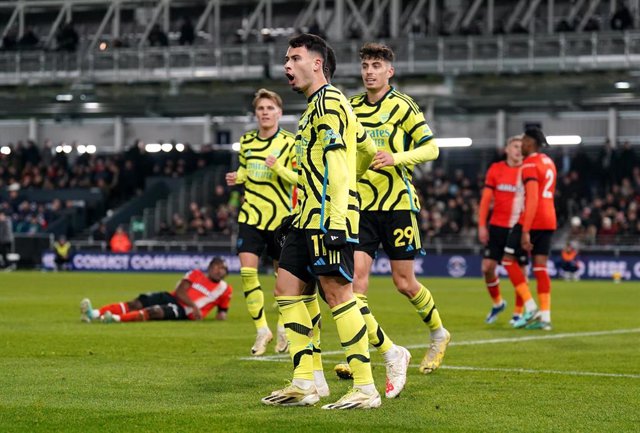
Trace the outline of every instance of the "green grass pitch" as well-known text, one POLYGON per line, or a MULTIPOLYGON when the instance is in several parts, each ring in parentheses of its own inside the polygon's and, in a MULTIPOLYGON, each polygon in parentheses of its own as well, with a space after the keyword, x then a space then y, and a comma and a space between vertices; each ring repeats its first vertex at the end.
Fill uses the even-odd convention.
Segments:
MULTIPOLYGON (((368 411, 326 412, 317 407, 277 408, 260 405, 260 398, 285 385, 292 367, 286 358, 270 355, 263 361, 248 359, 255 332, 245 308, 238 275, 228 279, 236 288, 228 321, 127 323, 123 324, 80 323, 78 302, 87 295, 96 305, 132 299, 142 292, 173 289, 180 274, 124 274, 19 272, 0 274, 0 432, 259 432, 263 431, 320 432, 628 432, 640 429, 640 284, 628 282, 553 282, 553 332, 514 330, 507 324, 511 312, 504 312, 496 325, 486 326, 483 321, 491 303, 480 279, 441 279, 423 280, 433 293, 445 324, 453 338, 442 368, 430 376, 419 375, 417 368, 427 344, 426 327, 421 323, 409 302, 393 290, 390 278, 371 278, 370 307, 392 340, 411 348, 413 358, 406 388, 398 399, 384 400, 381 409, 368 411)), ((334 322, 323 305, 325 369, 332 396, 320 402, 329 402, 345 393, 350 383, 336 379, 331 369, 341 358, 334 322)), ((263 276, 269 322, 275 327, 275 312, 272 306, 273 277, 263 276)), ((384 391, 384 369, 380 355, 371 351, 378 390, 384 391)), ((513 294, 506 278, 502 285, 511 309, 513 294)))

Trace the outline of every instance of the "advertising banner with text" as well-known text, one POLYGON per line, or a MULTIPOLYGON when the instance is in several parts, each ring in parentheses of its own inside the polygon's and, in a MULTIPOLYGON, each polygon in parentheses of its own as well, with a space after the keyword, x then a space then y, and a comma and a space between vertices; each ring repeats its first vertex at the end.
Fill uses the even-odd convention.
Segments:
MULTIPOLYGON (((226 253, 136 253, 121 254, 105 253, 78 253, 73 254, 70 269, 80 271, 127 272, 185 272, 194 268, 205 269, 212 257, 218 256, 226 260, 230 273, 239 273, 240 263, 237 256, 226 253)), ((473 255, 430 255, 416 257, 414 264, 416 274, 420 276, 447 277, 459 278, 464 277, 480 277, 481 256, 473 255)), ((581 279, 611 279, 614 274, 618 273, 622 280, 640 280, 640 255, 619 257, 598 255, 580 257, 578 274, 581 279)), ((387 256, 380 252, 372 266, 372 275, 391 275, 391 264, 387 256)), ((54 253, 44 252, 42 258, 43 267, 50 270, 54 268, 54 253)), ((549 260, 548 265, 549 274, 552 278, 558 276, 558 271, 553 261, 549 260)), ((506 276, 504 269, 499 266, 499 275, 506 276)))

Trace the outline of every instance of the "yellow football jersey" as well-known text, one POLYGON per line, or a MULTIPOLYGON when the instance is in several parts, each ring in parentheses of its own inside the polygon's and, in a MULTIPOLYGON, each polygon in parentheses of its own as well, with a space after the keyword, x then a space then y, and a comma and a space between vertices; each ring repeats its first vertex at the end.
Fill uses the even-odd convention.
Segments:
POLYGON ((281 128, 272 136, 266 139, 259 138, 257 129, 245 133, 240 140, 238 183, 244 183, 244 201, 239 211, 238 222, 254 226, 259 229, 268 230, 275 230, 280 224, 283 218, 291 214, 293 186, 277 175, 275 171, 266 166, 265 161, 268 156, 273 155, 277 157, 279 163, 283 166, 291 169, 295 168, 295 138, 293 134, 281 128))
POLYGON ((330 85, 325 85, 308 98, 308 106, 299 121, 296 139, 296 146, 298 170, 298 214, 293 226, 303 229, 319 229, 325 231, 331 229, 346 230, 347 240, 351 242, 358 242, 359 204, 356 191, 358 166, 364 161, 367 166, 374 153, 374 146, 364 129, 353 112, 346 97, 336 88, 330 85), (327 152, 340 152, 329 157, 327 152), (328 164, 328 159, 332 160, 334 165, 328 164), (359 163, 357 158, 363 158, 359 163))
MULTIPOLYGON (((412 98, 396 90, 392 87, 383 98, 374 104, 368 102, 366 93, 359 94, 350 98, 350 102, 356 115, 365 128, 379 150, 391 153, 407 152, 426 143, 433 138, 433 134, 426 122, 423 113, 412 98)), ((377 170, 370 170, 359 180, 358 189, 361 199, 361 206, 363 211, 383 211, 406 210, 419 211, 420 205, 412 180, 414 165, 410 164, 400 165, 387 167, 377 170)))

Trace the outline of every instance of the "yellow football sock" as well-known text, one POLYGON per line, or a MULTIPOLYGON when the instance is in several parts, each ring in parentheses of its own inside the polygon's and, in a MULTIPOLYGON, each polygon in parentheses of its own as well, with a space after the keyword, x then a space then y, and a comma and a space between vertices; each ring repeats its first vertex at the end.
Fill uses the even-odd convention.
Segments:
POLYGON ((393 343, 383 330, 369 309, 367 296, 363 294, 355 294, 357 305, 361 312, 367 326, 369 342, 372 345, 382 354, 386 353, 393 345, 393 343))
POLYGON ((374 384, 371 368, 368 346, 367 328, 363 317, 358 308, 355 298, 346 302, 338 305, 331 309, 336 325, 342 346, 345 351, 347 361, 353 374, 354 382, 354 386, 360 386, 374 384))
POLYGON ((258 272, 256 268, 246 267, 241 267, 240 271, 242 280, 242 286, 248 311, 254 322, 256 329, 262 328, 268 326, 264 309, 264 295, 258 277, 258 272))
POLYGON ((283 318, 287 336, 290 343, 289 352, 293 362, 294 372, 293 379, 314 380, 313 371, 313 344, 311 336, 312 328, 311 318, 301 296, 277 296, 276 300, 283 318))
POLYGON ((411 303, 413 304, 424 323, 428 325, 431 331, 435 330, 442 327, 442 322, 431 293, 425 286, 421 285, 418 294, 414 297, 410 299, 411 303))
POLYGON ((321 318, 320 307, 316 293, 312 295, 303 295, 303 300, 307 309, 313 325, 313 370, 323 370, 321 351, 321 318))

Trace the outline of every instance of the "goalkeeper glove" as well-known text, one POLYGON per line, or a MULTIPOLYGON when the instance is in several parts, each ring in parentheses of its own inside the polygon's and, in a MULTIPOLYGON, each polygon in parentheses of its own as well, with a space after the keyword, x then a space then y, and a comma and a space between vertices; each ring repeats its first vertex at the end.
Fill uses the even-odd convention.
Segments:
POLYGON ((346 246, 346 235, 344 230, 329 229, 325 234, 323 239, 325 245, 327 249, 332 250, 340 250, 346 246))

